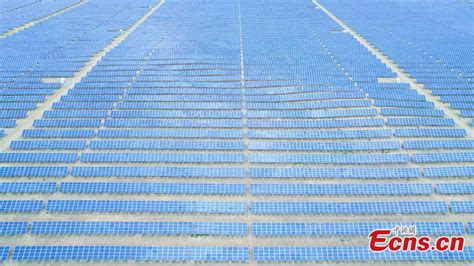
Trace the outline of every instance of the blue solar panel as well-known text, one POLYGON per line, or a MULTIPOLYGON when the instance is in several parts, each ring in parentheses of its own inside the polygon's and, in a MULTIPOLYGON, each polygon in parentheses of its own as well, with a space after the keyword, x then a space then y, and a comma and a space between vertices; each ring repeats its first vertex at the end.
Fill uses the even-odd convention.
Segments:
POLYGON ((273 246, 271 247, 255 247, 253 250, 253 259, 258 262, 293 261, 359 261, 363 262, 370 261, 428 261, 432 262, 449 261, 470 261, 474 259, 474 247, 468 246, 462 251, 448 251, 442 252, 429 250, 424 252, 393 252, 388 250, 381 252, 373 252, 366 246, 350 246, 328 247, 305 247, 297 246, 281 247, 273 246))
POLYGON ((208 178, 244 178, 244 168, 207 168, 185 167, 73 167, 71 174, 72 176, 85 177, 161 177, 171 177, 208 178))
POLYGON ((427 108, 429 109, 434 108, 434 104, 430 102, 413 101, 409 101, 389 100, 381 100, 377 99, 374 101, 375 105, 375 106, 384 107, 406 107, 411 108, 409 107, 418 108, 427 108))
POLYGON ((413 140, 411 141, 404 141, 403 146, 406 149, 474 149, 474 141, 468 140, 413 140))
POLYGON ((388 118, 387 121, 387 125, 392 126, 454 126, 454 120, 450 119, 438 118, 388 118))
POLYGON ((436 184, 436 192, 440 194, 474 194, 474 183, 438 183, 440 184, 436 184))
POLYGON ((67 167, 0 167, 0 176, 3 177, 63 177, 67 175, 67 167))
POLYGON ((166 141, 90 141, 90 149, 101 150, 130 149, 135 150, 135 149, 140 150, 243 150, 244 148, 243 142, 231 141, 175 141, 170 140, 166 141))
POLYGON ((423 175, 426 177, 474 177, 474 167, 433 167, 431 168, 425 168, 423 171, 423 175))
POLYGON ((0 200, 0 213, 9 213, 38 212, 42 210, 43 208, 43 202, 39 200, 0 200))
POLYGON ((140 119, 139 120, 129 119, 124 120, 120 119, 112 119, 110 120, 105 120, 104 125, 105 127, 116 128, 132 127, 141 128, 241 128, 243 125, 242 121, 237 119, 228 120, 220 119, 219 120, 213 119, 209 119, 201 120, 203 119, 188 120, 184 119, 176 120, 164 120, 154 119, 150 120, 140 119))
POLYGON ((467 225, 467 229, 470 234, 474 234, 474 222, 468 222, 467 225))
POLYGON ((94 110, 54 110, 52 111, 45 111, 43 115, 44 118, 107 118, 108 116, 108 112, 106 111, 94 110))
POLYGON ((474 201, 451 201, 451 211, 454 213, 474 213, 474 201))
POLYGON ((52 182, 0 182, 0 193, 54 193, 56 190, 56 183, 52 182))
POLYGON ((409 156, 406 154, 352 154, 345 155, 325 154, 249 154, 248 159, 250 163, 295 163, 318 164, 403 164, 409 162, 409 156))
POLYGON ((144 129, 140 130, 98 130, 98 137, 105 138, 218 138, 216 139, 225 138, 242 138, 242 132, 239 130, 147 130, 144 129))
POLYGON ((427 109, 419 109, 415 108, 411 109, 406 108, 382 108, 381 110, 381 114, 385 116, 409 116, 430 117, 442 117, 445 113, 441 110, 427 109))
POLYGON ((11 247, 1 246, 0 247, 0 260, 3 261, 7 260, 10 248, 11 247))
POLYGON ((18 222, 14 221, 16 222, 0 222, 0 235, 17 235, 26 234, 28 229, 28 222, 22 221, 18 222))
POLYGON ((307 109, 320 109, 333 108, 356 107, 370 107, 371 105, 370 101, 366 100, 336 100, 334 101, 308 102, 288 102, 284 103, 262 102, 250 102, 245 106, 250 110, 284 110, 307 109))
POLYGON ((93 138, 94 136, 94 130, 77 130, 79 129, 70 130, 66 129, 62 130, 35 129, 25 129, 23 132, 22 136, 26 138, 93 138))
POLYGON ((230 110, 215 112, 217 111, 199 110, 135 110, 131 111, 112 111, 111 117, 114 118, 217 118, 238 119, 243 117, 241 111, 228 111, 230 110))
POLYGON ((370 118, 372 119, 353 119, 315 120, 272 120, 248 119, 247 124, 248 128, 331 128, 354 127, 377 127, 385 125, 383 119, 370 118))
POLYGON ((144 182, 140 183, 124 182, 120 183, 116 182, 62 182, 59 191, 65 193, 77 193, 122 194, 138 194, 145 193, 168 194, 197 194, 210 195, 214 194, 219 195, 246 195, 246 189, 245 185, 235 184, 208 184, 172 183, 156 183, 144 182))
POLYGON ((16 246, 12 258, 13 261, 114 261, 118 260, 153 261, 195 261, 228 262, 244 262, 248 260, 248 248, 244 247, 222 247, 218 246, 208 247, 204 246, 194 247, 187 246, 183 247, 165 246, 167 247, 135 246, 16 246))
POLYGON ((249 119, 250 118, 327 118, 350 117, 355 117, 376 116, 377 112, 376 109, 340 109, 342 110, 336 109, 338 110, 296 110, 274 111, 248 111, 247 115, 249 119))
POLYGON ((55 102, 57 103, 53 103, 52 109, 80 109, 95 110, 93 109, 100 110, 109 110, 114 108, 114 104, 113 103, 103 102, 55 102))
POLYGON ((419 235, 464 235, 465 233, 464 224, 460 222, 361 222, 357 223, 252 223, 252 234, 259 237, 292 236, 356 236, 354 235, 366 236, 376 229, 392 229, 396 227, 407 226, 416 226, 416 233, 419 235))
POLYGON ((298 168, 249 168, 249 176, 253 178, 360 178, 364 179, 369 178, 377 179, 382 178, 416 178, 420 176, 418 168, 298 168))
POLYGON ((279 95, 250 95, 245 98, 249 102, 277 102, 300 101, 322 100, 337 99, 361 99, 365 98, 364 93, 360 92, 324 92, 326 93, 310 94, 301 94, 279 95))
POLYGON ((440 163, 467 162, 473 162, 474 160, 474 153, 468 152, 460 152, 456 153, 425 153, 413 154, 412 157, 413 161, 417 163, 440 163))
POLYGON ((112 102, 119 101, 120 97, 119 96, 111 95, 93 95, 95 96, 87 95, 64 95, 66 96, 61 96, 61 101, 64 102, 112 102))
POLYGON ((251 193, 255 195, 426 195, 431 194, 433 190, 431 184, 251 184, 251 193))
POLYGON ((256 141, 249 141, 248 146, 248 150, 284 150, 291 151, 295 150, 314 151, 349 151, 372 150, 397 150, 401 148, 400 142, 394 141, 382 141, 360 142, 289 142, 285 141, 280 142, 256 141))
POLYGON ((21 141, 12 141, 10 144, 10 149, 15 150, 51 150, 56 149, 65 150, 69 150, 86 149, 86 141, 72 141, 68 140, 54 141, 41 141, 37 140, 31 141, 19 140, 21 141))
POLYGON ((467 134, 466 133, 464 129, 458 129, 430 128, 425 128, 415 129, 412 128, 408 129, 396 129, 394 134, 398 137, 463 137, 467 134))
POLYGON ((248 135, 249 138, 264 139, 273 139, 277 138, 282 139, 359 139, 368 138, 366 139, 375 138, 388 138, 392 136, 392 132, 389 130, 332 130, 324 131, 320 130, 316 131, 290 130, 269 131, 267 130, 249 130, 248 135))
MULTIPOLYGON (((132 109, 138 109, 145 110, 143 109, 162 110, 185 110, 189 109, 202 110, 242 110, 242 102, 177 102, 122 102, 117 104, 117 109, 123 109, 121 110, 132 109)), ((241 94, 241 91, 236 90, 237 93, 241 94)), ((219 92, 220 90, 215 91, 219 92)))
POLYGON ((196 201, 148 201, 104 200, 48 200, 47 210, 50 212, 59 213, 82 212, 94 212, 117 213, 125 213, 129 212, 136 213, 188 213, 239 214, 243 214, 247 212, 245 203, 237 202, 218 202, 196 201))
POLYGON ((126 163, 150 163, 154 162, 195 163, 234 163, 243 162, 244 158, 242 154, 183 154, 161 153, 81 153, 81 161, 87 163, 99 163, 110 162, 115 163, 119 162, 126 163))
POLYGON ((95 128, 100 127, 102 121, 98 120, 55 120, 48 120, 42 119, 44 120, 35 120, 33 124, 34 127, 47 128, 62 128, 60 127, 67 128, 95 128))
MULTIPOLYGON (((104 235, 190 235, 205 235, 228 236, 246 236, 248 233, 247 223, 241 223, 207 222, 130 222, 82 221, 35 221, 32 225, 31 234, 50 235, 93 235, 97 234, 104 235)), ((26 221, 25 223, 25 232, 26 230, 26 221)))
POLYGON ((373 201, 371 202, 256 202, 252 203, 252 211, 256 214, 381 214, 400 213, 404 214, 417 213, 446 213, 449 211, 446 203, 438 201, 407 201, 377 202, 373 201))
POLYGON ((0 153, 0 162, 24 162, 39 163, 44 162, 48 163, 61 162, 75 162, 77 159, 77 154, 71 153, 0 153))

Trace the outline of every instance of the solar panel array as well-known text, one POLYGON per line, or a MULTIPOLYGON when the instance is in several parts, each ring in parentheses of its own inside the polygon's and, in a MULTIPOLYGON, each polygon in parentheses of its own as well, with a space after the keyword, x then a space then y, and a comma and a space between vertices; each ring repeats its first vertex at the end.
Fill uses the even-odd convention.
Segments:
POLYGON ((474 117, 472 103, 473 78, 472 31, 474 11, 468 2, 344 0, 330 1, 241 0, 219 1, 168 0, 10 1, 0 0, 0 189, 0 261, 110 261, 284 263, 341 261, 345 262, 472 261, 474 257, 472 215, 474 211, 474 142, 471 128, 462 122, 474 117), (460 252, 369 252, 366 237, 373 229, 389 229, 415 225, 417 235, 466 237, 466 248, 460 252), (406 83, 325 12, 333 13, 390 59, 423 88, 406 83))

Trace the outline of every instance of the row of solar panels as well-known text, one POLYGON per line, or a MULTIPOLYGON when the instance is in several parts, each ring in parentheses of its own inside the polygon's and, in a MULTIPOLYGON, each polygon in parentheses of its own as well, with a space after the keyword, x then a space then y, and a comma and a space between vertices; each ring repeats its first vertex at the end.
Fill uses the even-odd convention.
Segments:
POLYGON ((469 234, 474 234, 474 222, 463 223, 459 222, 360 222, 342 223, 338 222, 316 223, 277 223, 253 222, 250 227, 247 223, 231 222, 138 222, 129 221, 125 222, 117 221, 37 221, 30 223, 24 221, 16 221, 14 222, 0 222, 0 235, 18 235, 30 233, 34 235, 195 235, 218 236, 246 236, 250 234, 259 237, 319 236, 367 236, 375 229, 392 229, 403 226, 416 227, 416 234, 420 235, 431 236, 435 235, 454 236, 469 234))
MULTIPOLYGON (((22 136, 26 138, 92 138, 96 136, 102 138, 213 138, 217 139, 230 138, 243 138, 243 130, 204 129, 200 130, 196 129, 171 129, 167 130, 163 129, 154 130, 150 129, 143 129, 139 130, 125 129, 120 130, 108 129, 95 130, 91 129, 24 129, 22 136)), ((463 137, 467 134, 464 129, 446 128, 448 129, 430 128, 421 129, 417 128, 412 128, 408 129, 397 129, 392 131, 388 129, 360 130, 274 130, 248 130, 248 138, 265 139, 363 139, 390 138, 394 136, 407 138, 410 137, 463 137)))
MULTIPOLYGON (((162 118, 166 117, 173 118, 201 118, 242 119, 242 112, 234 110, 221 110, 218 112, 210 110, 187 110, 179 107, 179 110, 124 110, 118 111, 90 110, 53 110, 44 112, 44 118, 105 118, 109 117, 114 118, 162 118)), ((359 108, 352 108, 350 109, 307 110, 272 110, 266 111, 252 110, 248 110, 246 114, 248 118, 331 118, 377 116, 377 109, 369 108, 365 109, 359 108)), ((381 108, 381 116, 402 116, 425 117, 443 117, 444 113, 440 110, 415 108, 411 109, 405 108, 381 108)), ((0 118, 22 118, 26 117, 26 111, 0 111, 0 118)))
MULTIPOLYGON (((78 161, 85 163, 156 163, 160 162, 167 163, 207 163, 211 164, 228 163, 243 163, 245 159, 244 154, 224 153, 217 153, 213 154, 209 153, 202 154, 186 153, 84 153, 80 154, 72 153, 24 153, 0 153, 0 163, 74 163, 78 161)), ((249 163, 290 164, 298 163, 307 164, 407 164, 411 162, 416 163, 445 163, 468 162, 474 162, 474 152, 458 152, 456 153, 429 153, 405 154, 299 154, 276 154, 252 153, 247 155, 247 159, 249 163)))
MULTIPOLYGON (((154 140, 93 140, 88 143, 86 140, 19 140, 10 142, 10 149, 15 150, 83 150, 87 148, 94 150, 244 150, 244 145, 243 141, 202 141, 180 140, 164 140, 160 141, 154 140)), ((474 149, 474 140, 409 140, 401 142, 397 141, 360 141, 334 142, 330 141, 324 142, 291 142, 257 141, 251 140, 247 142, 247 150, 271 150, 294 151, 371 151, 382 150, 384 151, 405 149, 410 150, 433 149, 474 149)))
POLYGON ((252 202, 249 206, 244 202, 218 201, 143 201, 121 200, 48 200, 45 208, 43 200, 0 200, 0 213, 36 213, 44 210, 50 213, 162 213, 194 213, 217 214, 244 214, 251 213, 259 215, 312 214, 399 214, 458 213, 474 213, 474 201, 453 201, 449 203, 441 201, 382 201, 360 202, 304 202, 300 201, 288 202, 252 202))
MULTIPOLYGON (((56 166, 58 167, 48 166, 37 167, 31 166, 22 166, 20 167, 0 167, 0 177, 66 177, 69 172, 72 176, 83 177, 169 177, 192 178, 245 178, 245 172, 243 168, 227 168, 183 167, 137 167, 110 166, 92 167, 72 167, 69 171, 67 167, 56 166)), ((338 178, 373 179, 396 178, 417 178, 422 176, 430 178, 451 177, 474 177, 474 167, 464 166, 458 167, 438 167, 424 168, 422 173, 419 168, 304 168, 249 168, 248 175, 251 178, 338 178)))
MULTIPOLYGON (((13 251, 12 261, 166 261, 170 262, 185 261, 232 262, 249 262, 249 247, 229 247, 189 246, 185 247, 169 246, 165 247, 151 246, 16 246, 13 251)), ((278 246, 261 246, 252 248, 253 260, 259 262, 274 262, 279 261, 283 262, 322 261, 401 261, 405 262, 412 261, 429 261, 433 262, 452 261, 470 261, 474 259, 474 247, 468 246, 462 251, 450 251, 440 252, 429 250, 425 252, 394 252, 390 251, 372 252, 365 246, 342 246, 336 247, 314 246, 288 246, 284 247, 278 246)), ((0 260, 7 260, 9 252, 9 247, 0 247, 0 260)))
MULTIPOLYGON (((243 122, 239 119, 208 119, 204 120, 198 119, 181 119, 177 120, 157 119, 108 119, 103 122, 103 127, 161 128, 159 127, 168 128, 199 128, 204 127, 209 128, 243 128, 243 122)), ((379 118, 365 119, 339 119, 331 120, 327 119, 302 120, 298 119, 286 120, 275 120, 247 119, 247 128, 333 128, 356 127, 378 127, 384 125, 384 120, 379 118)), ((82 128, 97 128, 101 126, 103 120, 95 119, 43 119, 34 121, 34 127, 45 128, 59 128, 63 127, 82 128)), ((454 126, 454 122, 452 119, 438 118, 387 118, 386 126, 454 126)), ((10 122, 14 126, 14 121, 6 120, 0 120, 0 123, 10 122)))
MULTIPOLYGON (((57 191, 64 193, 109 194, 188 194, 193 195, 197 194, 208 195, 247 195, 246 184, 238 184, 173 183, 129 182, 61 182, 58 190, 56 182, 0 182, 0 193, 53 193, 57 191)), ((430 184, 251 184, 249 194, 254 195, 346 195, 350 196, 365 195, 428 195, 435 192, 439 194, 474 194, 474 183, 439 183, 434 186, 430 184)))

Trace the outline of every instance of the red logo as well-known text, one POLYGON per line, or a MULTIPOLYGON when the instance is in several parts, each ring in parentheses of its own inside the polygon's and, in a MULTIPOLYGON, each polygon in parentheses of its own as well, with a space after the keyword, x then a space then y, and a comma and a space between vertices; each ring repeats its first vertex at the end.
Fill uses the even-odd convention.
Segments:
POLYGON ((426 251, 430 250, 443 252, 444 251, 462 251, 464 248, 465 238, 462 236, 443 236, 433 239, 427 236, 416 236, 416 226, 404 226, 398 227, 398 226, 393 229, 378 229, 374 230, 368 235, 369 241, 369 248, 371 251, 378 252, 389 250, 394 252, 403 251, 426 251))

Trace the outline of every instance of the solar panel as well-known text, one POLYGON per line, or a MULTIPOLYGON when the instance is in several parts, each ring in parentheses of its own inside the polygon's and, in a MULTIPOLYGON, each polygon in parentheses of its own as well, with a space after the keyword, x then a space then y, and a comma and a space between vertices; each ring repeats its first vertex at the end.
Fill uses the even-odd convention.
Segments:
MULTIPOLYGON (((114 177, 112 176, 121 177, 169 177, 208 178, 244 178, 244 168, 213 168, 181 167, 73 167, 71 173, 72 176, 81 177, 114 177)), ((0 169, 0 175, 2 172, 0 167, 0 169)))
POLYGON ((474 222, 468 222, 467 225, 467 229, 470 234, 474 234, 474 222))
POLYGON ((81 161, 85 163, 119 163, 117 162, 126 163, 150 163, 154 162, 195 163, 234 163, 243 162, 243 154, 184 154, 162 153, 81 153, 81 161))
POLYGON ((344 155, 325 154, 249 154, 248 157, 249 162, 254 163, 296 163, 319 164, 404 164, 409 162, 409 156, 406 154, 351 154, 344 155))
POLYGON ((451 201, 450 206, 451 204, 451 211, 454 213, 474 213, 474 201, 451 201))
POLYGON ((51 111, 45 111, 43 115, 44 118, 107 118, 108 116, 108 112, 106 111, 94 110, 53 110, 51 111))
MULTIPOLYGON (((32 225, 31 233, 42 235, 94 235, 98 234, 103 235, 198 235, 233 236, 246 236, 248 232, 246 223, 207 222, 125 222, 89 221, 35 221, 32 225)), ((26 230, 26 221, 25 223, 25 232, 26 230)))
POLYGON ((245 203, 237 202, 219 202, 197 201, 138 201, 116 200, 49 200, 47 206, 47 211, 54 213, 94 212, 119 213, 191 213, 236 214, 243 214, 247 212, 245 203))
POLYGON ((370 119, 335 119, 331 120, 327 119, 321 120, 299 120, 295 119, 289 120, 271 120, 267 119, 263 120, 257 119, 248 119, 247 124, 248 128, 331 128, 354 127, 377 127, 385 125, 383 119, 372 118, 370 119))
POLYGON ((140 194, 144 193, 165 194, 184 194, 221 195, 246 195, 246 189, 245 185, 235 184, 204 184, 198 183, 194 184, 188 183, 157 183, 143 182, 141 183, 123 182, 62 182, 59 191, 63 193, 72 193, 121 194, 140 194))
POLYGON ((249 168, 249 176, 253 178, 359 178, 363 179, 370 178, 374 179, 385 178, 416 178, 420 176, 418 168, 300 168, 294 167, 292 168, 249 168))
POLYGON ((243 133, 239 130, 173 130, 148 130, 143 129, 139 130, 98 130, 98 137, 103 138, 215 138, 219 139, 224 138, 241 138, 243 133))
MULTIPOLYGON (((28 229, 28 222, 24 221, 16 221, 12 222, 0 222, 0 235, 19 235, 26 234, 28 229)), ((1 254, 3 252, 1 251, 0 251, 1 254)))
POLYGON ((425 128, 415 129, 409 128, 411 129, 396 129, 394 134, 398 137, 463 137, 467 134, 466 133, 464 129, 455 129, 447 128, 449 129, 439 128, 425 128))
POLYGON ((316 247, 286 246, 284 247, 273 246, 269 247, 255 247, 253 250, 253 259, 258 262, 294 261, 359 261, 363 262, 370 261, 435 261, 471 261, 474 257, 474 247, 469 246, 465 247, 464 251, 449 251, 441 252, 429 250, 425 252, 396 252, 388 251, 376 252, 370 251, 368 247, 364 246, 350 246, 324 247, 320 246, 316 247))
POLYGON ((15 150, 51 150, 55 149, 64 150, 71 150, 86 149, 86 141, 73 141, 69 140, 53 141, 41 141, 37 140, 31 141, 20 140, 18 141, 12 141, 10 144, 10 149, 15 150))
POLYGON ((229 110, 217 112, 216 111, 200 110, 156 110, 135 110, 131 111, 112 111, 111 116, 113 118, 211 118, 234 119, 238 119, 243 117, 241 111, 231 111, 229 110))
POLYGON ((423 172, 423 176, 432 178, 437 177, 474 177, 474 167, 433 167, 429 168, 424 168, 423 172))
POLYGON ((248 261, 248 248, 244 247, 229 247, 211 246, 213 247, 199 246, 194 247, 186 246, 165 246, 163 247, 151 246, 57 246, 15 246, 12 261, 110 261, 123 260, 146 261, 190 261, 243 262, 248 261))
POLYGON ((389 202, 385 201, 381 202, 371 201, 373 202, 252 202, 252 212, 256 214, 382 214, 399 213, 403 214, 418 213, 446 213, 449 211, 446 203, 438 201, 393 201, 389 202))
POLYGON ((280 103, 266 102, 250 102, 245 106, 250 110, 282 110, 311 109, 320 109, 333 108, 356 107, 370 107, 370 101, 366 100, 337 100, 333 101, 311 102, 297 102, 299 103, 291 102, 280 103))
POLYGON ((296 110, 274 111, 256 111, 252 110, 247 112, 248 118, 327 118, 350 117, 355 117, 376 116, 376 109, 340 109, 342 110, 337 109, 335 110, 296 110))
POLYGON ((0 167, 0 177, 63 177, 67 175, 67 167, 0 167))
POLYGON ((54 193, 56 190, 56 183, 54 182, 0 182, 0 193, 54 193))
POLYGON ((141 128, 242 128, 243 125, 241 120, 235 119, 206 119, 204 120, 200 119, 188 120, 184 119, 176 120, 164 120, 154 119, 150 120, 140 119, 112 119, 110 120, 105 120, 104 125, 105 127, 116 128, 132 127, 141 128))
POLYGON ((441 163, 466 162, 470 162, 474 161, 474 153, 468 152, 460 152, 456 153, 423 153, 413 154, 412 157, 413 161, 417 163, 441 163))
POLYGON ((388 138, 392 136, 391 130, 329 130, 325 131, 321 130, 315 131, 293 130, 280 130, 276 131, 260 130, 249 130, 248 135, 249 138, 260 139, 273 139, 277 138, 282 139, 361 139, 365 138, 369 139, 374 138, 388 138))
POLYGON ((450 119, 438 118, 420 118, 416 117, 418 118, 388 118, 387 121, 387 125, 392 126, 454 126, 454 120, 450 119))
POLYGON ((474 194, 474 183, 440 183, 436 184, 436 192, 440 194, 474 194))
POLYGON ((459 222, 401 222, 370 222, 348 223, 252 223, 252 234, 259 237, 293 236, 368 236, 373 230, 382 228, 387 229, 392 229, 396 227, 407 226, 416 226, 416 233, 419 235, 465 235, 464 223, 459 222))
POLYGON ((11 247, 3 246, 1 247, 0 248, 0 260, 3 261, 7 260, 10 248, 11 247))
POLYGON ((71 130, 67 129, 60 130, 54 129, 56 130, 40 129, 24 129, 23 132, 22 136, 26 138, 93 138, 94 136, 94 130, 81 130, 75 129, 71 130))
POLYGON ((432 186, 429 184, 251 184, 250 188, 252 194, 257 195, 427 195, 432 193, 432 186))
POLYGON ((474 141, 468 140, 413 140, 411 141, 404 141, 403 146, 406 149, 474 149, 474 141))
POLYGON ((288 141, 283 142, 255 141, 248 141, 248 150, 280 150, 295 151, 299 150, 306 151, 352 151, 375 150, 397 150, 401 148, 400 142, 394 141, 387 141, 355 142, 286 142, 288 141))
POLYGON ((102 121, 98 120, 61 120, 56 119, 54 120, 47 120, 43 119, 41 120, 35 120, 33 124, 34 127, 45 128, 62 128, 60 127, 67 128, 95 128, 100 127, 102 121))
POLYGON ((243 150, 244 148, 243 142, 233 141, 175 141, 171 140, 165 141, 117 141, 90 141, 90 148, 94 150, 112 150, 121 149, 144 150, 243 150))
POLYGON ((44 163, 75 162, 77 159, 77 154, 71 153, 0 153, 0 162, 4 163, 7 162, 17 162, 24 163, 28 162, 33 163, 44 163))
POLYGON ((43 202, 39 200, 0 200, 0 213, 21 213, 36 212, 40 212, 43 208, 43 202))
POLYGON ((381 108, 381 114, 385 116, 409 116, 430 117, 442 117, 445 113, 441 110, 427 109, 419 109, 415 108, 411 109, 405 108, 381 108))

